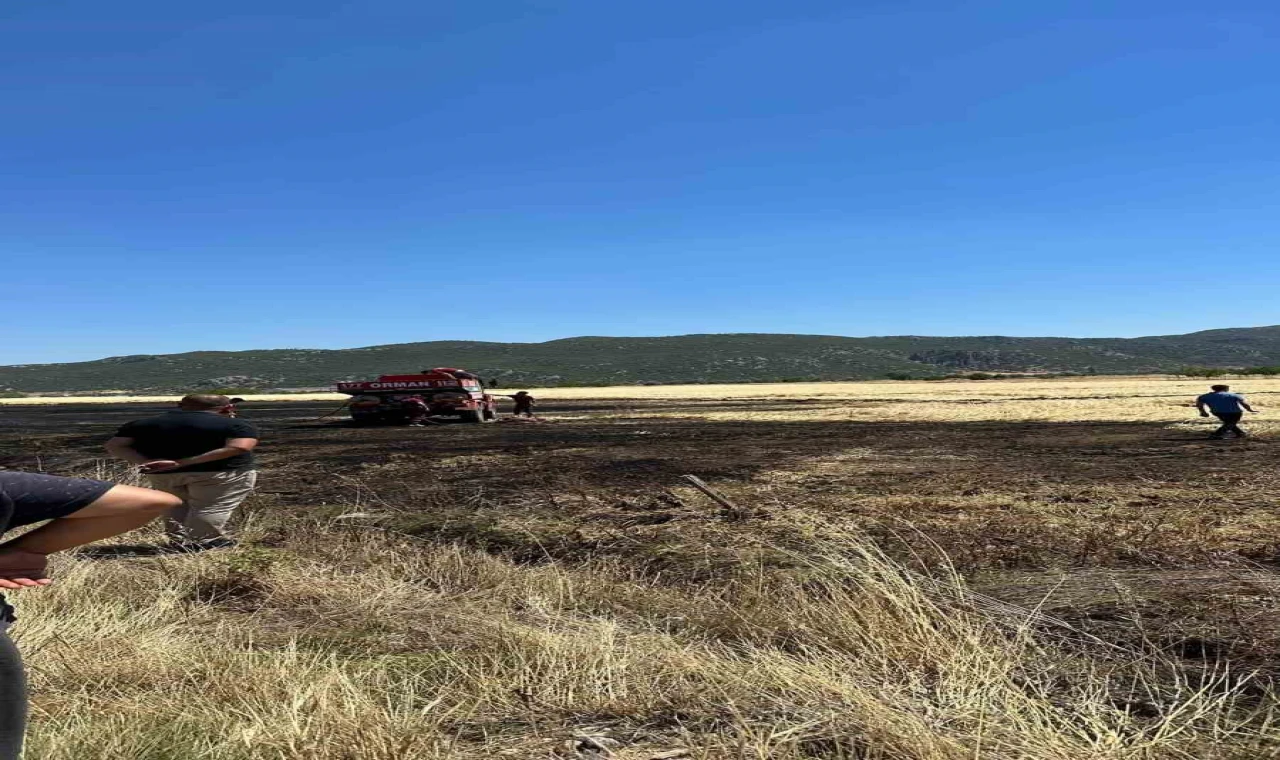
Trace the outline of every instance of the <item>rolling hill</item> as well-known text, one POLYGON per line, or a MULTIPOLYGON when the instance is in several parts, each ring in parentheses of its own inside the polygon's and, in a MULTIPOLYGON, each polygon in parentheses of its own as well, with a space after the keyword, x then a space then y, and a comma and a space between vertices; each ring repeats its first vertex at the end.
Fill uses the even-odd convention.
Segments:
POLYGON ((1181 335, 1129 338, 940 337, 906 336, 856 338, 835 336, 768 334, 712 334, 646 338, 580 337, 537 343, 445 341, 397 344, 337 350, 286 349, 124 356, 74 363, 0 366, 0 388, 31 393, 105 390, 164 391, 228 386, 287 388, 322 387, 340 380, 368 378, 381 373, 410 372, 431 366, 462 366, 505 385, 534 385, 773 381, 807 379, 870 379, 899 373, 928 378, 963 371, 1120 373, 1167 372, 1188 365, 1239 367, 1280 364, 1280 326, 1212 330, 1181 335))

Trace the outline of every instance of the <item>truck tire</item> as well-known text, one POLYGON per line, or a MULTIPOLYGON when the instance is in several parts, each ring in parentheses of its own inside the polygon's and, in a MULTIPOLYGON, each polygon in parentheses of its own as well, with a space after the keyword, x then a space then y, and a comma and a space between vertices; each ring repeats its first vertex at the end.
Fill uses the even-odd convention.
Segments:
POLYGON ((473 411, 462 411, 461 418, 463 422, 478 423, 482 423, 486 422, 485 415, 483 410, 477 410, 473 411))

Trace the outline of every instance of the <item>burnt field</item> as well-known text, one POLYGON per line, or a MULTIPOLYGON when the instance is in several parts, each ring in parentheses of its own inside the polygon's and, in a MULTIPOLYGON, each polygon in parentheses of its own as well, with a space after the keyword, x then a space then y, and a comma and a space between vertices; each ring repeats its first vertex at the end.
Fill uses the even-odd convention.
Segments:
MULTIPOLYGON (((1050 610, 1124 637, 1126 618, 1221 642, 1216 651, 1270 660, 1280 626, 1280 517, 1274 449, 1267 440, 1217 441, 1152 422, 900 422, 808 420, 806 414, 860 403, 812 399, 567 401, 553 403, 543 423, 441 424, 425 428, 349 426, 329 402, 248 403, 241 414, 262 429, 263 488, 248 511, 287 531, 288 518, 327 517, 363 510, 375 522, 409 534, 460 541, 527 561, 618 556, 642 569, 700 579, 735 570, 745 553, 767 555, 766 544, 799 548, 825 530, 865 532, 891 554, 927 565, 946 559, 988 592, 1028 602, 1045 593, 1050 610), (741 506, 745 514, 732 516, 681 480, 686 473, 699 476, 741 506), (706 412, 743 412, 749 419, 705 419, 706 412)), ((163 409, 124 405, 5 408, 1 466, 65 473, 92 470, 103 442, 122 422, 163 409)))
MULTIPOLYGON (((1167 718, 1178 689, 1231 695, 1234 710, 1256 711, 1271 703, 1271 678, 1280 671, 1280 522, 1276 515, 1275 449, 1267 435, 1244 441, 1209 441, 1201 427, 1159 419, 1002 419, 973 409, 1045 402, 1046 396, 1014 390, 1004 397, 942 400, 844 397, 547 399, 541 423, 444 424, 420 428, 357 428, 325 415, 337 405, 330 402, 249 402, 241 414, 263 430, 261 491, 248 507, 250 552, 306 555, 318 535, 338 542, 380 535, 405 547, 449 547, 494 558, 518 572, 605 573, 652 593, 703 594, 811 574, 811 556, 863 557, 867 547, 911 577, 948 578, 1006 610, 1026 610, 1026 624, 1059 642, 1063 657, 1158 661, 1141 679, 1143 692, 1105 698, 1133 731, 1167 718), (698 475, 733 504, 716 503, 681 478, 698 475), (963 405, 955 420, 930 409, 931 403, 963 405)), ((70 474, 99 468, 100 446, 117 425, 157 409, 136 404, 0 407, 0 466, 70 474)), ((500 732, 530 757, 544 757, 520 742, 570 734, 582 720, 632 732, 634 747, 689 747, 696 757, 862 757, 842 745, 796 745, 769 755, 731 754, 744 729, 711 704, 684 725, 650 725, 654 715, 613 714, 593 706, 584 719, 562 704, 538 730, 505 724, 500 732)), ((397 656, 422 647, 349 632, 336 625, 307 626, 296 607, 267 601, 253 608, 275 636, 300 636, 317 646, 397 656)), ((755 632, 700 634, 787 648, 785 624, 758 620, 755 632)), ((1087 741, 1078 752, 1063 745, 1056 757, 1182 757, 1174 751, 1101 755, 1087 741)), ((1219 756, 1256 756, 1264 745, 1250 741, 1219 756)), ((922 749, 884 756, 951 757, 922 749)), ((830 742, 855 728, 821 729, 830 742)), ((644 615, 611 611, 621 622, 644 615)))

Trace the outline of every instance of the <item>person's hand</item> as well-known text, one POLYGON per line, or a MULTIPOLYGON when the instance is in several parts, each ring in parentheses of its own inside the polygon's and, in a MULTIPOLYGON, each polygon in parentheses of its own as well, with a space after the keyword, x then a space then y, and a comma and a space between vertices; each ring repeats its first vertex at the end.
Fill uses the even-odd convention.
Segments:
POLYGON ((0 589, 11 590, 49 585, 52 581, 47 578, 47 555, 16 549, 0 549, 0 589))
POLYGON ((154 474, 176 469, 182 465, 176 460, 152 460, 141 464, 141 471, 145 474, 154 474))

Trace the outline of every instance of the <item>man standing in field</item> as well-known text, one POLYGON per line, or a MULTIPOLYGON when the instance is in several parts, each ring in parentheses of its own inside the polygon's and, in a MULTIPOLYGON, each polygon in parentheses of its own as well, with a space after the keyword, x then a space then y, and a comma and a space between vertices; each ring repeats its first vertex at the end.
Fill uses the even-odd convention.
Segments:
POLYGON ((1202 417, 1210 417, 1210 412, 1224 423, 1209 437, 1223 440, 1228 432, 1234 433, 1236 437, 1243 438, 1248 436, 1238 425, 1243 416, 1244 410, 1256 413, 1241 394, 1231 393, 1229 385, 1212 385, 1210 393, 1203 394, 1196 399, 1196 406, 1202 417))
POLYGON ((192 393, 180 400, 177 411, 125 424, 105 446, 112 456, 140 465, 153 487, 181 498, 183 504, 167 513, 165 529, 175 548, 198 550, 235 546, 235 542, 226 532, 225 527, 233 512, 255 488, 256 476, 253 451, 259 440, 258 431, 248 423, 232 417, 233 407, 228 396, 192 393))
POLYGON ((533 409, 535 402, 535 398, 525 391, 520 391, 510 397, 514 400, 515 405, 513 416, 518 417, 522 415, 530 418, 534 417, 533 409))

